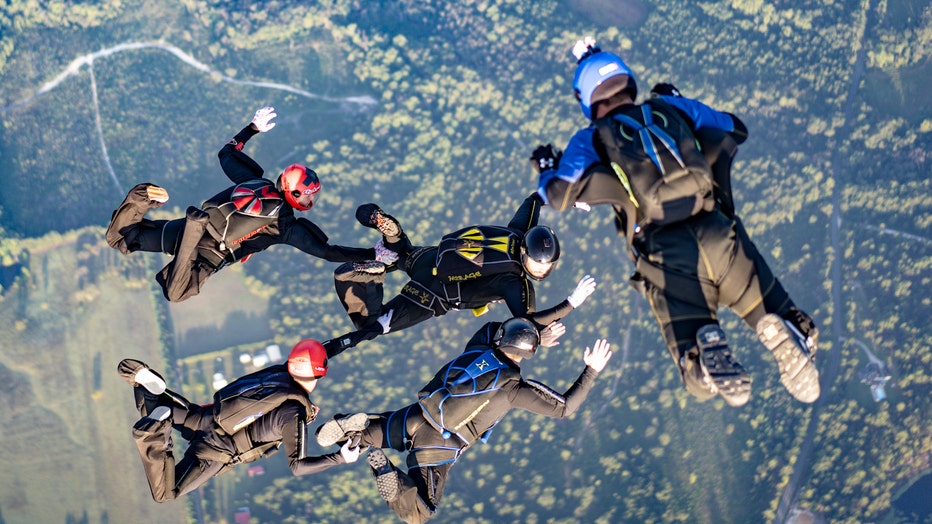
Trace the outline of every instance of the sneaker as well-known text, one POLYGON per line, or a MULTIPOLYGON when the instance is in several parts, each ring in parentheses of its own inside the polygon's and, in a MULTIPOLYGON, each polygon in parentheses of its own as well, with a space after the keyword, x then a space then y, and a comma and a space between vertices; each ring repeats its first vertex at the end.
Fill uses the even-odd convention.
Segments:
POLYGON ((386 265, 381 262, 372 260, 374 261, 354 262, 352 265, 353 271, 376 275, 379 274, 385 273, 386 269, 386 265))
POLYGON ((157 373, 151 370, 147 365, 140 361, 131 359, 124 359, 118 365, 118 374, 127 382, 131 385, 144 387, 147 391, 153 395, 160 395, 166 391, 166 384, 163 378, 157 373))
POLYGON ((376 477, 377 487, 379 494, 385 501, 390 502, 396 499, 400 492, 400 483, 397 472, 382 450, 378 448, 374 448, 369 451, 367 458, 368 463, 376 477))
POLYGON ((157 203, 162 204, 169 200, 169 196, 167 190, 158 186, 150 185, 146 189, 148 199, 157 203))
POLYGON ((749 400, 751 388, 750 378, 746 370, 734 359, 726 340, 725 335, 721 328, 714 323, 701 327, 697 333, 697 339, 699 350, 699 362, 704 375, 712 391, 721 395, 728 404, 734 407, 742 406, 749 400))
POLYGON ((386 237, 398 237, 401 233, 401 227, 397 220, 383 211, 375 204, 369 203, 358 207, 356 213, 356 218, 363 226, 376 229, 386 237))
POLYGON ((775 357, 780 373, 780 381, 793 397, 804 403, 812 403, 820 397, 820 388, 818 371, 814 364, 810 347, 806 337, 790 322, 775 314, 767 314, 757 323, 756 330, 761 341, 775 357))
POLYGON ((348 434, 364 430, 368 425, 368 415, 365 413, 356 413, 356 414, 345 416, 334 416, 334 418, 324 423, 317 431, 316 438, 319 445, 323 447, 330 446, 347 438, 348 434))
POLYGON ((154 408, 146 417, 152 420, 159 421, 164 421, 171 415, 172 411, 169 407, 160 405, 154 408))

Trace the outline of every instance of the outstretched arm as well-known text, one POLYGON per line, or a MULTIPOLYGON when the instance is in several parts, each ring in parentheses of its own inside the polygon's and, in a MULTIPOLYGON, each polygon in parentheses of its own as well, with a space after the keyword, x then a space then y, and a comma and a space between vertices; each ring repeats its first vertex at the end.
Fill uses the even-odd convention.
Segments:
POLYGON ((522 382, 520 387, 516 388, 512 402, 513 407, 525 409, 534 413, 554 418, 562 418, 569 417, 577 411, 593 386, 598 375, 604 368, 611 356, 610 346, 606 340, 601 339, 596 341, 592 349, 586 348, 583 358, 586 366, 572 386, 564 394, 559 394, 547 386, 535 381, 522 382))
POLYGON ((538 224, 540 211, 543 201, 536 192, 529 195, 522 203, 509 223, 507 227, 516 231, 525 232, 538 224))
MULTIPOLYGON (((559 212, 574 207, 579 207, 585 210, 589 204, 620 204, 628 198, 617 178, 607 166, 603 165, 597 151, 595 128, 591 126, 577 131, 566 146, 566 151, 555 160, 552 168, 541 165, 539 161, 534 161, 534 167, 539 173, 538 194, 546 204, 559 212)), ((545 145, 534 151, 539 152, 545 145)))
POLYGON ((327 235, 315 224, 303 217, 293 218, 294 222, 290 227, 286 226, 281 228, 282 232, 282 242, 292 246, 310 255, 332 262, 345 262, 374 260, 376 254, 374 248, 349 247, 329 244, 327 235))
POLYGON ((283 413, 284 423, 282 430, 282 446, 287 456, 290 469, 295 476, 314 474, 324 471, 334 466, 347 463, 355 460, 351 454, 347 456, 342 451, 316 456, 306 456, 307 428, 308 422, 298 409, 292 409, 287 413, 283 413))
MULTIPOLYGON (((582 304, 594 291, 596 287, 596 280, 592 277, 586 274, 577 284, 576 288, 565 300, 550 308, 536 311, 532 308, 519 315, 512 310, 512 314, 516 316, 524 316, 537 324, 540 329, 556 321, 560 320, 582 304)), ((533 289, 528 281, 529 292, 533 297, 533 289)), ((508 297, 506 297, 506 303, 508 303, 508 297)))
POLYGON ((242 183, 249 180, 262 177, 264 172, 262 168, 250 157, 243 152, 244 145, 253 136, 261 132, 268 131, 276 125, 270 120, 277 116, 272 107, 265 107, 257 110, 251 122, 222 147, 218 154, 221 167, 230 180, 236 184, 242 183))

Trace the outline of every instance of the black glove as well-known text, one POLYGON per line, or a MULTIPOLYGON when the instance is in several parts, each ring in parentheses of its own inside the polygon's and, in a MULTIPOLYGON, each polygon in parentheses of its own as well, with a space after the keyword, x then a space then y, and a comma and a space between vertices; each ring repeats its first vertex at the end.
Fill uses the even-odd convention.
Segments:
POLYGON ((680 92, 673 84, 667 83, 658 83, 653 86, 650 92, 651 95, 655 96, 666 95, 664 96, 682 97, 680 92))
POLYGON ((550 144, 538 146, 533 152, 530 158, 531 163, 538 174, 544 171, 557 168, 563 152, 550 144))

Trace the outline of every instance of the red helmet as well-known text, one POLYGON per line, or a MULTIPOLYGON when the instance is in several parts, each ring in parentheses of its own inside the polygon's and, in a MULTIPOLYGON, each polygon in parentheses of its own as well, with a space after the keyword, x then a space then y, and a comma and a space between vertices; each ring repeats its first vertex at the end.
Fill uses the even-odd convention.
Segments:
POLYGON ((303 211, 311 209, 321 186, 317 173, 301 164, 291 164, 280 175, 277 182, 277 186, 288 203, 294 208, 303 211))
POLYGON ((315 340, 305 339, 296 344, 289 355, 288 362, 288 371, 293 377, 306 379, 322 377, 326 375, 328 367, 328 360, 326 350, 321 343, 315 340))

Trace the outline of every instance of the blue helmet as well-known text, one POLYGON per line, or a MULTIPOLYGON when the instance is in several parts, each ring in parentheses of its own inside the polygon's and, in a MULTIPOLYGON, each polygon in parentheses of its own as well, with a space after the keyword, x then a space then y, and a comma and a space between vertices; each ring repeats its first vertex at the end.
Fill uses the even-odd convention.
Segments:
POLYGON ((594 103, 604 100, 613 94, 625 90, 631 91, 632 98, 636 98, 637 90, 634 76, 630 69, 619 56, 609 52, 602 51, 597 47, 590 47, 578 62, 573 84, 574 90, 579 101, 584 114, 587 118, 592 119, 591 111, 594 103), (610 90, 604 93, 598 93, 594 100, 593 96, 601 85, 609 79, 625 75, 627 79, 617 78, 618 88, 610 90), (626 80, 626 84, 621 83, 626 80))

